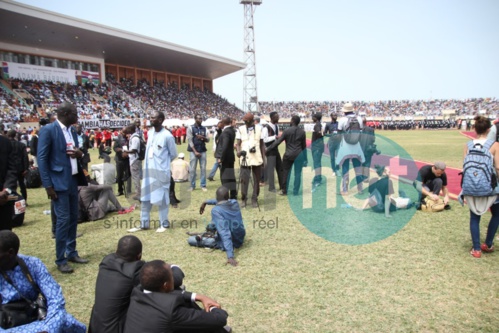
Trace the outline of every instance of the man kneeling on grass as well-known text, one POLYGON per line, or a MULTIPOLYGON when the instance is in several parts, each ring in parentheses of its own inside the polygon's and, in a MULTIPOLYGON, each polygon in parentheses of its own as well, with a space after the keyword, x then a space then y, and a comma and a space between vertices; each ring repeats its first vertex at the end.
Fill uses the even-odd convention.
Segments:
POLYGON ((200 214, 204 213, 206 205, 217 205, 211 210, 212 222, 217 230, 213 237, 204 237, 200 235, 188 237, 188 244, 192 246, 216 248, 221 249, 226 252, 228 258, 227 263, 233 266, 237 266, 238 262, 234 258, 234 248, 240 248, 244 241, 245 233, 245 229, 242 218, 240 206, 236 199, 229 199, 229 191, 226 187, 222 186, 216 190, 216 199, 205 200, 200 207, 200 214))

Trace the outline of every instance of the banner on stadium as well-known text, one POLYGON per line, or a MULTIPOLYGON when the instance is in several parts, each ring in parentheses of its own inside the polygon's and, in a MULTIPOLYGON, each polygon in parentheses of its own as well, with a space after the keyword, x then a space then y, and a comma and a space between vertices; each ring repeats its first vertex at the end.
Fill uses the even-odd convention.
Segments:
POLYGON ((120 129, 131 124, 132 120, 130 119, 79 119, 78 123, 82 125, 84 129, 110 128, 115 129, 120 129))
POLYGON ((33 65, 8 62, 2 62, 2 67, 5 79, 18 79, 27 80, 46 81, 76 84, 76 71, 73 69, 66 69, 33 65))
POLYGON ((84 84, 90 81, 91 82, 96 85, 100 84, 100 74, 99 72, 83 71, 79 71, 78 70, 77 75, 81 76, 81 83, 84 84))

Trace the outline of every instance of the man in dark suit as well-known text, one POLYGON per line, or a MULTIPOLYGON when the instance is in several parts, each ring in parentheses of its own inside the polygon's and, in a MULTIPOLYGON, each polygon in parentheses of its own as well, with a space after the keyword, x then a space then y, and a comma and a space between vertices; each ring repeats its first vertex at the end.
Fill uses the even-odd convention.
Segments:
POLYGON ((13 149, 15 164, 17 168, 16 176, 20 189, 21 194, 27 202, 27 193, 26 186, 24 178, 28 171, 29 167, 29 161, 27 152, 26 145, 16 139, 17 133, 16 131, 11 129, 7 132, 7 136, 9 139, 13 149))
POLYGON ((123 128, 118 136, 115 140, 113 148, 115 152, 115 156, 116 168, 117 175, 116 175, 118 186, 118 196, 123 195, 125 188, 127 193, 129 193, 132 191, 131 190, 130 169, 129 158, 123 156, 123 146, 127 146, 127 141, 124 132, 125 128, 123 128), (126 186, 123 182, 127 181, 126 186))
POLYGON ((76 130, 78 137, 78 139, 79 147, 83 154, 82 159, 81 157, 80 162, 81 164, 83 169, 88 171, 88 163, 91 162, 90 156, 88 152, 88 150, 90 147, 89 137, 83 132, 83 128, 81 124, 77 124, 76 126, 76 130))
POLYGON ((12 203, 8 201, 8 196, 16 189, 17 183, 17 175, 16 177, 17 169, 15 163, 13 150, 8 138, 4 137, 4 125, 0 120, 0 230, 12 230, 12 225, 13 207, 12 203))
POLYGON ((140 286, 133 289, 127 314, 124 333, 145 332, 155 332, 172 333, 177 331, 202 332, 226 332, 231 330, 224 328, 227 321, 228 314, 215 302, 204 311, 187 306, 183 296, 174 292, 174 278, 171 266, 160 259, 145 263, 140 273, 140 286))
POLYGON ((46 190, 48 197, 52 200, 56 218, 56 263, 58 270, 64 273, 72 273, 73 269, 68 265, 67 261, 78 263, 88 263, 86 259, 80 258, 76 249, 76 237, 78 214, 78 185, 85 186, 87 182, 79 161, 83 154, 78 147, 78 140, 76 130, 71 126, 77 122, 78 116, 76 107, 70 103, 64 102, 57 110, 57 120, 43 127, 40 132, 38 150, 38 163, 43 186, 46 190))
POLYGON ((302 169, 307 166, 308 162, 306 148, 306 134, 304 130, 298 126, 300 122, 300 117, 297 115, 293 115, 290 122, 290 125, 274 143, 269 146, 267 152, 277 147, 282 141, 286 141, 286 149, 283 158, 283 174, 280 195, 287 195, 288 188, 290 177, 290 172, 293 167, 294 169, 294 176, 293 195, 298 195, 300 190, 302 173, 302 169))
POLYGON ((221 165, 221 182, 230 192, 230 199, 237 199, 237 194, 235 173, 234 166, 235 161, 234 144, 236 135, 234 127, 231 124, 231 117, 223 117, 222 122, 224 127, 219 137, 219 139, 215 153, 215 157, 218 161, 219 165, 221 165))
POLYGON ((139 272, 145 262, 141 260, 142 254, 142 243, 137 237, 130 235, 122 237, 119 241, 116 252, 108 255, 103 259, 99 266, 99 270, 96 283, 95 296, 95 300, 90 319, 89 332, 111 333, 112 332, 122 332, 125 322, 126 314, 130 301, 130 295, 134 287, 138 285, 139 281, 139 272))

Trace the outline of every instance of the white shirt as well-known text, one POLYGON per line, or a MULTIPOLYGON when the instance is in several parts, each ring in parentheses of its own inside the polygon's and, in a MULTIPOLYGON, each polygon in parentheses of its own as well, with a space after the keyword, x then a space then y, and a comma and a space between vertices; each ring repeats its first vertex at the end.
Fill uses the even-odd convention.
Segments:
POLYGON ((115 183, 116 175, 116 168, 113 164, 109 163, 103 163, 101 164, 92 165, 90 169, 94 172, 95 178, 99 185, 111 185, 115 183))
MULTIPOLYGON (((61 127, 63 133, 65 138, 67 148, 72 148, 70 149, 74 150, 76 146, 75 142, 71 133, 71 125, 69 128, 67 127, 57 119, 56 121, 58 122, 61 127)), ((71 165, 72 169, 72 175, 74 175, 78 174, 77 162, 76 158, 70 158, 71 165)))
POLYGON ((140 140, 138 136, 138 134, 134 133, 130 138, 130 140, 128 150, 131 151, 135 149, 138 152, 136 153, 129 153, 129 162, 131 166, 138 158, 138 154, 140 150, 140 140))

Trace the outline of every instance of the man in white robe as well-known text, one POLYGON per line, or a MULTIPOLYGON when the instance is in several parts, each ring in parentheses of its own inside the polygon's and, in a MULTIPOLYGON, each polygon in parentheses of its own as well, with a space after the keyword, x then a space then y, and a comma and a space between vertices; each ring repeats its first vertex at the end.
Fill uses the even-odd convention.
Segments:
POLYGON ((143 177, 141 191, 141 222, 140 227, 135 227, 128 230, 128 232, 135 232, 149 229, 150 225, 150 214, 152 205, 158 206, 159 216, 159 226, 155 232, 163 232, 170 227, 168 218, 169 208, 169 193, 171 174, 170 162, 177 157, 177 152, 175 140, 171 133, 162 126, 165 117, 162 112, 155 111, 150 120, 153 127, 148 133, 148 139, 143 169, 143 177))

